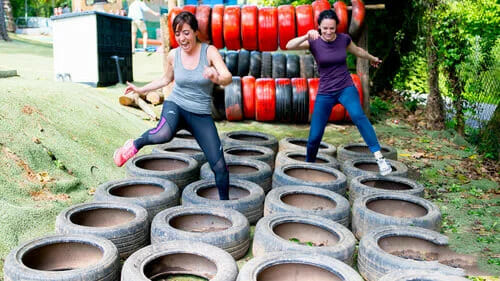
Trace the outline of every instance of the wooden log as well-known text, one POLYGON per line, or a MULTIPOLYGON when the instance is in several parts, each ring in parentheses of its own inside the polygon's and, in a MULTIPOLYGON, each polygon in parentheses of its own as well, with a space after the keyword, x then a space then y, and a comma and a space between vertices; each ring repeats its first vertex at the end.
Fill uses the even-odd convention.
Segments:
POLYGON ((155 105, 159 104, 163 102, 163 95, 161 92, 157 91, 153 92, 149 92, 146 96, 146 101, 150 102, 151 104, 155 105))
POLYGON ((128 106, 134 106, 138 107, 142 110, 154 120, 158 120, 158 118, 156 114, 152 108, 136 93, 132 93, 132 94, 123 95, 119 97, 119 101, 121 105, 128 106))
MULTIPOLYGON (((365 10, 381 10, 385 9, 385 4, 366 4, 365 6, 365 10)), ((348 11, 349 10, 352 10, 352 6, 347 6, 348 11)))

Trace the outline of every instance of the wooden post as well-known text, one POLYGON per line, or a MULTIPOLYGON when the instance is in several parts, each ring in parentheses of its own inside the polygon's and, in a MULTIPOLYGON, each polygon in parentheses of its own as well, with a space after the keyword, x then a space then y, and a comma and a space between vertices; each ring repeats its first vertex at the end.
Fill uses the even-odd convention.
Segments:
MULTIPOLYGON (((356 63, 356 69, 357 73, 360 78, 362 86, 363 92, 363 109, 367 117, 371 116, 370 115, 370 96, 369 73, 369 62, 367 59, 363 59, 357 58, 356 63)), ((367 51, 368 51, 368 34, 366 22, 362 28, 361 34, 357 45, 367 51)))
MULTIPOLYGON (((170 50, 169 34, 169 30, 168 27, 170 23, 168 21, 168 14, 163 14, 160 19, 161 37, 163 49, 163 60, 162 58, 163 68, 165 72, 167 69, 167 60, 168 54, 170 50)), ((166 99, 169 94, 170 93, 165 90, 167 90, 165 86, 162 90, 163 98, 166 99)), ((169 11, 170 13, 170 9, 169 7, 169 11)))

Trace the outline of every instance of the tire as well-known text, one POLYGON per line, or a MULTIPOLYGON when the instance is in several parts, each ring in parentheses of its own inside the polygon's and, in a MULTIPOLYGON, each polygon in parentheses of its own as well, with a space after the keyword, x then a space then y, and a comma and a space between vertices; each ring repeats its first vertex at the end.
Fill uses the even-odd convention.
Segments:
POLYGON ((237 76, 238 74, 238 52, 233 50, 227 50, 226 53, 225 62, 228 69, 231 72, 232 76, 237 76))
POLYGON ((283 122, 292 122, 292 91, 290 79, 286 78, 280 78, 276 80, 276 121, 283 122))
MULTIPOLYGON (((351 159, 370 158, 374 158, 373 154, 370 151, 368 147, 365 143, 349 143, 344 145, 339 146, 337 150, 337 158, 342 164, 346 160, 351 159)), ((390 146, 381 144, 381 152, 386 159, 397 160, 397 153, 396 149, 390 146)))
POLYGON ((224 120, 226 118, 225 113, 225 105, 224 88, 223 88, 219 85, 214 85, 212 102, 211 103, 211 111, 212 118, 216 121, 224 120))
POLYGON ((310 78, 308 79, 309 99, 309 120, 310 122, 313 114, 315 102, 319 86, 319 78, 310 78))
POLYGON ((292 39, 296 37, 295 11, 294 6, 290 5, 280 5, 278 8, 278 25, 279 41, 279 45, 281 50, 287 50, 286 46, 288 42, 292 39))
POLYGON ((272 56, 272 78, 285 78, 286 76, 286 58, 285 54, 281 53, 273 53, 272 56))
POLYGON ((323 11, 326 10, 330 10, 331 8, 331 6, 329 2, 328 1, 320 0, 315 0, 317 1, 313 1, 311 5, 313 10, 314 22, 314 28, 317 29, 319 28, 318 23, 319 14, 323 11))
POLYGON ((257 30, 258 26, 258 10, 257 6, 253 5, 243 5, 241 9, 241 31, 242 47, 247 50, 258 50, 258 34, 257 30))
POLYGON ((207 161, 204 153, 196 141, 191 142, 191 141, 187 142, 183 141, 174 141, 176 142, 171 142, 155 146, 152 150, 152 153, 179 153, 186 156, 190 157, 196 160, 198 169, 207 161))
POLYGON ((224 88, 225 108, 225 114, 228 121, 239 121, 243 120, 243 110, 242 97, 241 82, 241 78, 237 76, 232 76, 232 83, 224 88))
POLYGON ((128 175, 134 177, 155 177, 169 180, 175 183, 179 189, 183 189, 188 184, 194 181, 198 180, 197 168, 197 161, 190 157, 179 154, 170 154, 164 153, 160 154, 149 154, 138 156, 129 161, 128 162, 126 167, 128 175), (168 165, 177 165, 177 168, 171 169, 167 166, 167 169, 163 170, 157 170, 161 168, 156 166, 164 163, 168 165))
POLYGON ((359 176, 352 179, 349 186, 349 199, 352 204, 357 198, 371 194, 388 192, 400 194, 406 194, 421 197, 424 195, 424 186, 413 180, 401 177, 391 176, 369 175, 364 176, 359 176))
POLYGON ((228 147, 232 146, 247 145, 254 145, 267 147, 272 149, 276 153, 278 149, 278 142, 276 138, 272 135, 260 132, 250 131, 234 131, 230 132, 226 132, 221 134, 221 140, 223 145, 228 147))
MULTIPOLYGON (((306 151, 306 147, 308 140, 309 139, 303 138, 289 137, 285 137, 279 141, 279 149, 280 151, 289 150, 306 151)), ((336 153, 336 147, 326 142, 321 141, 320 144, 318 152, 324 154, 328 155, 332 157, 335 157, 336 153)))
POLYGON ((180 13, 183 11, 182 8, 178 7, 174 7, 169 11, 167 20, 168 20, 169 41, 171 50, 172 49, 176 48, 179 46, 175 38, 175 33, 172 26, 174 18, 180 13))
POLYGON ((182 195, 183 206, 193 206, 206 207, 225 208, 235 210, 244 215, 248 220, 250 224, 254 224, 263 216, 263 207, 265 195, 263 189, 255 183, 243 180, 232 179, 230 183, 229 194, 230 200, 219 200, 217 188, 213 180, 202 180, 192 183, 185 188, 182 195))
MULTIPOLYGON (((305 161, 306 157, 306 150, 281 150, 277 155, 276 159, 275 166, 278 167, 288 164, 296 163, 303 164, 308 163, 305 161)), ((339 169, 340 165, 337 160, 333 157, 329 155, 321 153, 317 153, 316 161, 314 164, 327 166, 335 169, 339 169)))
POLYGON ((224 50, 219 50, 219 52, 223 60, 225 61, 226 53, 224 50))
POLYGON ((352 230, 354 235, 359 239, 363 237, 367 232, 378 227, 394 225, 407 226, 414 226, 439 231, 441 224, 441 214, 439 209, 436 205, 429 201, 420 197, 404 194, 396 194, 387 192, 381 193, 365 195, 357 198, 354 202, 352 210, 352 230))
POLYGON ((214 246, 199 242, 187 241, 171 241, 160 244, 148 246, 138 251, 128 258, 123 265, 121 281, 139 281, 162 280, 154 278, 175 274, 189 274, 203 277, 212 281, 230 281, 235 280, 238 274, 238 269, 235 261, 228 253, 214 246))
POLYGON ((196 18, 198 22, 199 31, 198 36, 198 38, 201 42, 210 43, 211 27, 211 7, 208 5, 198 5, 196 9, 196 18))
POLYGON ((55 226, 56 232, 60 234, 68 234, 93 235, 107 239, 114 243, 121 258, 126 258, 139 249, 149 244, 149 224, 147 211, 142 207, 134 204, 114 202, 93 202, 77 204, 69 207, 60 212, 56 219, 55 226))
MULTIPOLYGON (((229 170, 229 174, 230 182, 234 179, 244 180, 256 183, 267 193, 271 189, 272 183, 272 173, 271 169, 269 165, 261 161, 252 159, 247 159, 239 157, 226 157, 226 164, 229 170), (243 171, 238 173, 238 167, 243 167, 243 171)), ((210 167, 208 162, 201 167, 200 172, 200 179, 214 179, 214 174, 210 167)))
POLYGON ((411 281, 415 280, 436 281, 469 281, 471 280, 460 276, 452 276, 443 274, 437 271, 433 272, 424 271, 420 270, 396 270, 398 271, 393 271, 383 276, 379 281, 411 281))
POLYGON ((241 78, 242 97, 243 103, 243 115, 245 119, 255 119, 255 77, 251 76, 246 76, 241 78))
POLYGON ((299 5, 295 7, 296 18, 297 32, 297 37, 299 37, 306 34, 309 30, 314 29, 314 25, 313 10, 311 5, 306 4, 304 5, 299 5))
POLYGON ((187 240, 195 242, 203 242, 221 248, 230 254, 233 258, 238 259, 245 255, 249 247, 250 241, 250 229, 248 220, 244 215, 234 210, 228 209, 203 206, 179 206, 167 209, 159 213, 153 220, 151 227, 151 242, 153 245, 175 240, 187 240), (181 217, 187 217, 183 221, 181 217))
POLYGON ((258 51, 252 51, 250 55, 250 60, 249 75, 255 77, 253 78, 257 78, 261 77, 262 53, 258 51))
POLYGON ((262 52, 261 55, 261 76, 259 77, 266 78, 271 78, 272 76, 272 53, 268 52, 262 52))
POLYGON ((352 9, 351 20, 349 28, 349 33, 355 43, 357 41, 362 31, 362 27, 364 23, 365 11, 365 7, 362 0, 353 0, 351 1, 352 9))
POLYGON ((185 5, 182 7, 183 11, 185 11, 189 12, 194 15, 196 14, 197 6, 195 5, 185 5))
POLYGON ((225 45, 228 50, 238 50, 241 48, 240 27, 241 20, 240 7, 235 5, 228 5, 230 6, 225 6, 223 18, 223 29, 224 41, 225 45))
POLYGON ((278 46, 278 12, 276 7, 260 7, 258 14, 258 37, 259 49, 261 52, 268 51, 273 51, 277 50, 278 46))
POLYGON ((356 240, 353 234, 344 226, 340 224, 318 216, 310 215, 301 215, 281 213, 277 213, 261 218, 255 228, 253 243, 252 252, 255 257, 259 257, 272 252, 295 252, 306 253, 312 255, 325 255, 339 260, 347 264, 352 265, 356 240), (308 241, 314 244, 324 243, 324 245, 314 246, 304 245, 291 241, 292 237, 304 242, 308 241))
POLYGON ((295 78, 300 77, 300 59, 298 55, 294 54, 287 54, 286 57, 286 77, 291 78, 295 78))
POLYGON ((254 145, 236 145, 234 146, 229 146, 224 148, 224 153, 230 157, 236 157, 247 158, 257 160, 264 162, 270 166, 272 171, 274 169, 275 155, 274 151, 271 148, 262 146, 254 145))
POLYGON ((250 52, 242 49, 242 50, 239 51, 238 58, 238 69, 237 74, 238 72, 238 76, 243 77, 248 75, 249 73, 250 56, 250 52))
POLYGON ((299 57, 300 73, 300 77, 308 79, 313 78, 314 78, 314 59, 311 54, 307 54, 303 55, 300 55, 299 57))
POLYGON ((344 121, 346 118, 346 111, 343 105, 341 104, 336 104, 332 109, 329 118, 328 122, 337 122, 344 121))
MULTIPOLYGON (((420 251, 421 246, 429 245, 433 248, 448 245, 448 238, 442 234, 423 228, 407 226, 388 226, 375 229, 363 236, 359 244, 358 261, 357 265, 360 273, 367 281, 376 281, 389 272, 397 270, 423 270, 427 272, 438 271, 443 274, 455 276, 465 276, 464 269, 452 267, 433 261, 420 261, 413 259, 400 257, 392 254, 382 249, 381 244, 389 251, 391 246, 386 243, 393 240, 400 240, 399 243, 393 243, 394 247, 398 247, 404 250, 406 248, 414 248, 420 251), (402 247, 404 241, 413 247, 402 247)), ((424 254, 430 249, 425 249, 420 253, 424 254)), ((415 252, 415 250, 410 251, 415 252)))
POLYGON ((257 121, 274 121, 275 119, 276 97, 275 90, 275 80, 271 78, 261 78, 256 80, 255 89, 256 87, 255 97, 256 103, 256 115, 255 117, 257 121))
POLYGON ((348 16, 347 7, 345 3, 341 1, 336 1, 334 4, 334 10, 339 19, 339 24, 337 25, 336 32, 339 33, 347 33, 348 21, 348 16))
POLYGON ((363 281, 360 275, 352 268, 339 260, 323 255, 314 255, 292 252, 284 254, 279 252, 277 253, 270 253, 260 257, 253 258, 242 267, 238 276, 237 281, 251 281, 262 280, 256 278, 256 276, 271 277, 263 280, 278 280, 283 281, 310 280, 311 275, 316 276, 316 272, 320 276, 328 275, 323 280, 363 281))
POLYGON ((292 97, 293 119, 298 123, 303 123, 307 122, 308 118, 309 97, 308 95, 307 80, 304 78, 291 78, 292 88, 292 97))
POLYGON ((180 145, 185 144, 193 145, 198 145, 198 144, 194 136, 187 130, 183 129, 176 132, 173 139, 168 143, 171 144, 180 145))
POLYGON ((348 200, 336 193, 328 190, 307 186, 282 186, 273 189, 267 194, 264 205, 264 217, 276 213, 282 213, 306 216, 319 216, 329 220, 334 221, 348 228, 350 221, 350 206, 348 200))
POLYGON ((224 47, 223 30, 223 26, 224 20, 223 22, 224 12, 224 5, 220 4, 217 4, 212 7, 211 22, 211 35, 213 45, 218 49, 223 49, 224 47))
POLYGON ((95 191, 93 200, 96 202, 114 202, 132 204, 138 205, 146 209, 148 213, 148 222, 150 223, 155 215, 162 210, 171 207, 179 205, 180 192, 178 188, 173 182, 158 178, 151 177, 147 178, 132 178, 110 181, 100 185, 95 191))
POLYGON ((44 281, 69 281, 88 280, 111 281, 118 280, 120 263, 117 248, 111 241, 100 237, 89 235, 72 235, 51 235, 38 238, 24 243, 12 250, 6 257, 3 269, 5 281, 31 280, 44 281), (73 257, 70 259, 66 257, 73 257))
MULTIPOLYGON (((350 74, 350 75, 355 87, 356 87, 360 101, 361 106, 363 107, 364 103, 363 92, 361 81, 358 75, 356 74, 350 74)), ((352 121, 347 111, 345 111, 345 120, 348 121, 352 121)))
MULTIPOLYGON (((356 177, 361 176, 372 176, 379 175, 379 170, 376 159, 358 158, 360 159, 350 159, 343 162, 341 168, 342 172, 346 175, 348 181, 348 185, 350 185, 351 180, 356 177)), ((389 176, 407 177, 408 171, 407 166, 402 163, 398 161, 392 160, 387 160, 393 170, 389 176)))
POLYGON ((346 176, 337 170, 329 167, 308 163, 306 164, 288 164, 280 167, 276 167, 273 175, 272 186, 274 188, 286 185, 303 185, 326 189, 337 193, 344 196, 346 191, 346 176), (290 176, 289 173, 293 173, 290 176))

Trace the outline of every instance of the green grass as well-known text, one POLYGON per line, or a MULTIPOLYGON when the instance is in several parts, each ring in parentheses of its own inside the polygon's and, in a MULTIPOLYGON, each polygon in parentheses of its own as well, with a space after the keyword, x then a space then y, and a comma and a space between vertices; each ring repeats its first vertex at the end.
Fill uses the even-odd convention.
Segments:
MULTIPOLYGON (((52 49, 49 44, 35 42, 13 35, 16 40, 10 43, 0 41, 0 67, 17 70, 20 76, 0 80, 0 168, 0 276, 2 276, 3 260, 13 247, 27 240, 54 232, 55 217, 64 208, 70 205, 91 200, 90 190, 107 181, 125 177, 125 169, 115 167, 112 161, 112 152, 127 139, 138 136, 145 130, 154 126, 154 122, 145 119, 146 115, 137 109, 120 106, 117 99, 125 87, 121 85, 104 88, 92 88, 82 84, 53 82, 53 70, 52 49)), ((450 246, 460 252, 478 255, 480 268, 497 276, 500 272, 498 257, 500 251, 498 217, 500 211, 497 193, 499 183, 486 179, 470 179, 463 165, 470 163, 481 166, 480 159, 472 160, 476 154, 471 147, 456 144, 450 141, 455 135, 451 132, 415 131, 402 121, 398 126, 387 120, 374 125, 381 141, 398 148, 399 160, 411 167, 415 174, 421 174, 419 181, 426 186, 426 197, 439 205, 443 213, 443 232, 450 237, 450 246), (417 159, 412 156, 422 152, 424 157, 417 159)), ((245 121, 241 122, 220 122, 216 124, 219 132, 238 130, 252 130, 273 134, 279 139, 289 136, 307 137, 309 126, 245 121)), ((143 84, 159 76, 162 70, 160 54, 137 53, 134 57, 134 76, 137 84, 143 84)), ((323 140, 337 146, 345 143, 362 141, 357 129, 349 123, 341 126, 328 125, 323 140)), ((240 267, 253 256, 250 252, 237 262, 240 267)), ((171 280, 204 280, 194 278, 176 277, 171 280)), ((151 148, 146 148, 141 153, 148 153, 151 148)), ((158 106, 154 108, 158 113, 162 106, 158 106)))

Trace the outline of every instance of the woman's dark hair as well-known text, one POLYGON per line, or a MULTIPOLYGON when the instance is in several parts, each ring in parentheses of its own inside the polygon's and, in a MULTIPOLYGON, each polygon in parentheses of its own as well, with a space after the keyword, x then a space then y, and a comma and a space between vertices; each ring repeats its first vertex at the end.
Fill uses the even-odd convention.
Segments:
POLYGON ((317 21, 319 26, 323 20, 326 19, 333 19, 335 20, 337 25, 339 24, 339 20, 336 14, 333 10, 325 10, 320 13, 317 21))
POLYGON ((172 25, 174 33, 176 31, 178 26, 181 25, 181 26, 185 23, 187 23, 193 30, 195 33, 198 29, 198 23, 196 17, 192 13, 185 11, 184 11, 180 13, 174 18, 172 25))

